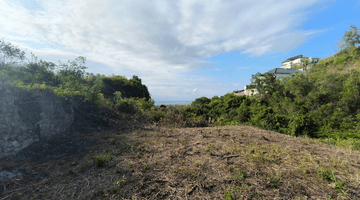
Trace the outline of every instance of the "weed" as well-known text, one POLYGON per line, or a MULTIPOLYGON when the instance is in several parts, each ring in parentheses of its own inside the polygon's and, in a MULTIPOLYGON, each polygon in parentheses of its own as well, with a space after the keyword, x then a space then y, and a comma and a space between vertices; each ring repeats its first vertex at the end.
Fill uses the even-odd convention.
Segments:
POLYGON ((269 187, 274 188, 278 188, 277 184, 275 183, 278 181, 282 179, 278 179, 274 177, 270 177, 269 179, 269 177, 266 179, 270 180, 269 187))
POLYGON ((207 153, 211 156, 213 156, 215 154, 211 151, 210 151, 207 153))
POLYGON ((109 144, 111 144, 111 145, 115 144, 114 138, 112 138, 111 140, 110 138, 109 144))
POLYGON ((232 169, 229 169, 234 172, 233 178, 234 176, 235 180, 239 181, 244 179, 244 171, 243 173, 240 169, 233 166, 232 165, 232 169))
POLYGON ((73 169, 69 169, 69 172, 72 174, 78 174, 76 173, 78 172, 73 169))
POLYGON ((341 193, 346 195, 347 194, 343 191, 347 189, 347 188, 345 184, 345 183, 338 181, 336 181, 335 184, 335 188, 341 193))
POLYGON ((182 139, 181 142, 181 144, 186 145, 187 140, 186 139, 182 139))
POLYGON ((109 154, 108 154, 104 156, 94 156, 93 158, 95 165, 95 166, 99 167, 103 167, 108 165, 108 161, 112 159, 113 157, 109 154))
POLYGON ((149 170, 150 169, 149 165, 145 164, 147 165, 144 165, 144 170, 149 170))
POLYGON ((178 175, 178 170, 174 170, 173 173, 176 175, 178 175))
POLYGON ((237 198, 236 192, 239 191, 239 187, 235 187, 237 188, 231 188, 230 190, 226 190, 224 191, 225 199, 228 200, 236 200, 237 198))
POLYGON ((321 167, 316 170, 316 171, 319 176, 325 180, 331 181, 335 181, 334 175, 333 174, 330 168, 324 169, 321 167))

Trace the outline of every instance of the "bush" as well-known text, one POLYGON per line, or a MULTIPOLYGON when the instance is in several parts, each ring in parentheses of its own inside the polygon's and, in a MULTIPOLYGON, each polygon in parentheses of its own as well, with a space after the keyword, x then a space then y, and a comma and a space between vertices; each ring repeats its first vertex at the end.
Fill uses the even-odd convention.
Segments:
POLYGON ((301 135, 306 135, 313 138, 317 138, 318 136, 317 137, 318 126, 313 118, 308 114, 302 115, 304 114, 299 113, 294 116, 294 118, 290 121, 289 126, 289 131, 292 136, 296 136, 297 137, 301 135))
POLYGON ((212 101, 208 98, 206 97, 203 97, 195 99, 191 104, 191 107, 195 108, 199 108, 203 106, 204 104, 208 104, 212 101))
POLYGON ((156 121, 154 122, 158 122, 163 118, 165 118, 165 114, 159 111, 156 111, 150 114, 152 115, 150 116, 152 120, 156 121))
POLYGON ((142 113, 144 113, 146 111, 151 110, 151 108, 154 108, 154 103, 155 103, 153 99, 151 99, 148 101, 147 102, 146 98, 142 98, 137 100, 138 102, 136 106, 137 110, 138 110, 142 113))
POLYGON ((334 64, 340 64, 344 63, 350 59, 351 59, 351 56, 349 55, 343 55, 343 56, 336 58, 335 57, 334 64))
POLYGON ((360 56, 360 47, 356 47, 358 48, 354 48, 351 53, 353 57, 355 57, 360 56))

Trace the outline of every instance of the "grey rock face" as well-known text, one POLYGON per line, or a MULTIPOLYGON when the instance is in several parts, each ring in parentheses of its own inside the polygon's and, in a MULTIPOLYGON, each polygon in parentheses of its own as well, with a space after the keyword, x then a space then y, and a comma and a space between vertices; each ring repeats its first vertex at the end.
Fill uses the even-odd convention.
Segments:
MULTIPOLYGON (((90 147, 96 144, 97 140, 92 138, 92 132, 109 129, 113 126, 115 122, 111 121, 109 110, 99 109, 99 107, 79 96, 74 97, 62 98, 58 97, 51 92, 45 91, 29 91, 6 85, 0 85, 0 183, 8 181, 16 177, 28 174, 21 163, 27 161, 40 164, 49 161, 78 157, 90 147)), ((39 172, 30 176, 36 176, 36 180, 47 175, 39 172)))
POLYGON ((46 91, 30 91, 24 90, 8 85, 0 85, 0 158, 15 154, 32 143, 51 138, 54 135, 62 132, 72 125, 74 119, 74 110, 70 102, 58 97, 53 93, 46 91))

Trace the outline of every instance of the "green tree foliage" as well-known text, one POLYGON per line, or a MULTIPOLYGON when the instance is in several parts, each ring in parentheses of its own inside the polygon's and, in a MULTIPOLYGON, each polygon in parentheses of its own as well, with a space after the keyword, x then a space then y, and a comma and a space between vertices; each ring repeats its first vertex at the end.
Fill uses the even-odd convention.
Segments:
POLYGON ((354 114, 356 111, 360 106, 360 96, 359 92, 360 86, 360 72, 355 70, 351 70, 349 74, 349 78, 345 81, 343 85, 343 89, 340 93, 341 97, 341 102, 345 105, 348 112, 354 114))
POLYGON ((356 29, 358 28, 354 25, 351 25, 349 31, 346 31, 342 39, 338 42, 338 47, 339 45, 340 49, 345 49, 351 47, 355 47, 360 44, 360 29, 356 29))
POLYGON ((198 108, 202 107, 206 104, 210 103, 211 101, 209 98, 205 97, 200 97, 202 98, 198 98, 194 100, 191 104, 192 107, 196 107, 198 108))
MULTIPOLYGON (((104 77, 103 80, 106 83, 116 91, 120 91, 122 95, 122 98, 144 98, 147 100, 145 101, 150 101, 151 97, 147 88, 144 84, 143 86, 141 79, 134 75, 130 80, 123 76, 104 77)), ((112 97, 114 91, 110 91, 112 97)), ((109 93, 105 95, 109 96, 109 93)))
POLYGON ((254 75, 252 75, 251 84, 255 86, 254 89, 256 89, 260 97, 268 97, 272 96, 275 92, 280 90, 281 85, 279 84, 282 79, 277 79, 275 74, 273 73, 266 73, 264 74, 258 73, 254 75))
POLYGON ((342 51, 336 54, 336 56, 322 60, 311 68, 306 75, 302 73, 297 73, 293 76, 288 78, 278 79, 272 74, 267 73, 265 74, 258 73, 252 77, 252 84, 259 93, 253 96, 235 96, 231 93, 220 97, 215 96, 210 99, 205 97, 198 98, 189 106, 184 111, 185 115, 192 118, 201 118, 215 124, 227 125, 239 123, 260 127, 278 132, 295 136, 301 136, 305 135, 316 138, 321 137, 345 138, 347 137, 360 138, 360 91, 360 60, 359 51, 360 47, 353 47, 342 51))
MULTIPOLYGON (((103 104, 109 106, 115 106, 120 107, 126 105, 136 107, 143 112, 153 106, 154 102, 151 98, 146 86, 142 84, 141 79, 135 75, 129 80, 124 77, 117 76, 113 77, 108 77, 98 74, 96 75, 84 72, 87 67, 83 66, 87 58, 80 56, 67 64, 62 64, 60 61, 58 66, 51 62, 41 61, 43 60, 38 61, 36 57, 31 53, 33 58, 32 62, 27 63, 16 66, 14 63, 6 63, 3 61, 0 65, 0 84, 10 84, 24 89, 49 90, 61 97, 74 96, 82 96, 94 103, 98 105, 103 104), (120 89, 113 92, 110 94, 117 97, 115 104, 105 98, 101 92, 104 87, 104 82, 109 82, 109 81, 114 83, 120 89), (116 91, 120 92, 116 95, 116 91)), ((11 60, 15 58, 22 60, 24 60, 25 52, 21 52, 18 48, 0 41, 0 53, 4 54, 4 58, 11 60)))
MULTIPOLYGON (((20 59, 22 62, 25 58, 25 52, 20 50, 19 48, 15 47, 9 43, 6 44, 4 40, 0 40, 0 53, 4 54, 3 58, 2 56, 2 60, 0 63, 0 69, 6 64, 5 61, 6 59, 8 60, 12 60, 15 58, 16 60, 20 59)), ((12 63, 6 63, 9 64, 14 65, 17 63, 15 62, 10 62, 12 63)))

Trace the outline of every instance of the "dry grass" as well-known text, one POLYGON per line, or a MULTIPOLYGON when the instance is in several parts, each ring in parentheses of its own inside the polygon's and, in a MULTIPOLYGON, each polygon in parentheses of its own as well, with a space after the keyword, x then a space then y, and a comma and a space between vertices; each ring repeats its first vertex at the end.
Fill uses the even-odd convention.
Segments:
MULTIPOLYGON (((127 121, 116 119, 118 126, 114 126, 112 130, 99 132, 97 136, 99 143, 91 148, 81 159, 70 159, 62 162, 52 161, 45 165, 50 166, 49 177, 37 182, 22 182, 25 177, 13 179, 2 186, 7 188, 1 195, 0 200, 9 199, 359 199, 360 152, 348 149, 353 143, 347 144, 345 148, 323 143, 307 138, 298 138, 274 132, 241 125, 237 126, 190 128, 163 127, 147 124, 140 124, 135 119, 127 121)), ((27 171, 36 171, 42 168, 38 165, 26 163, 27 171)))

